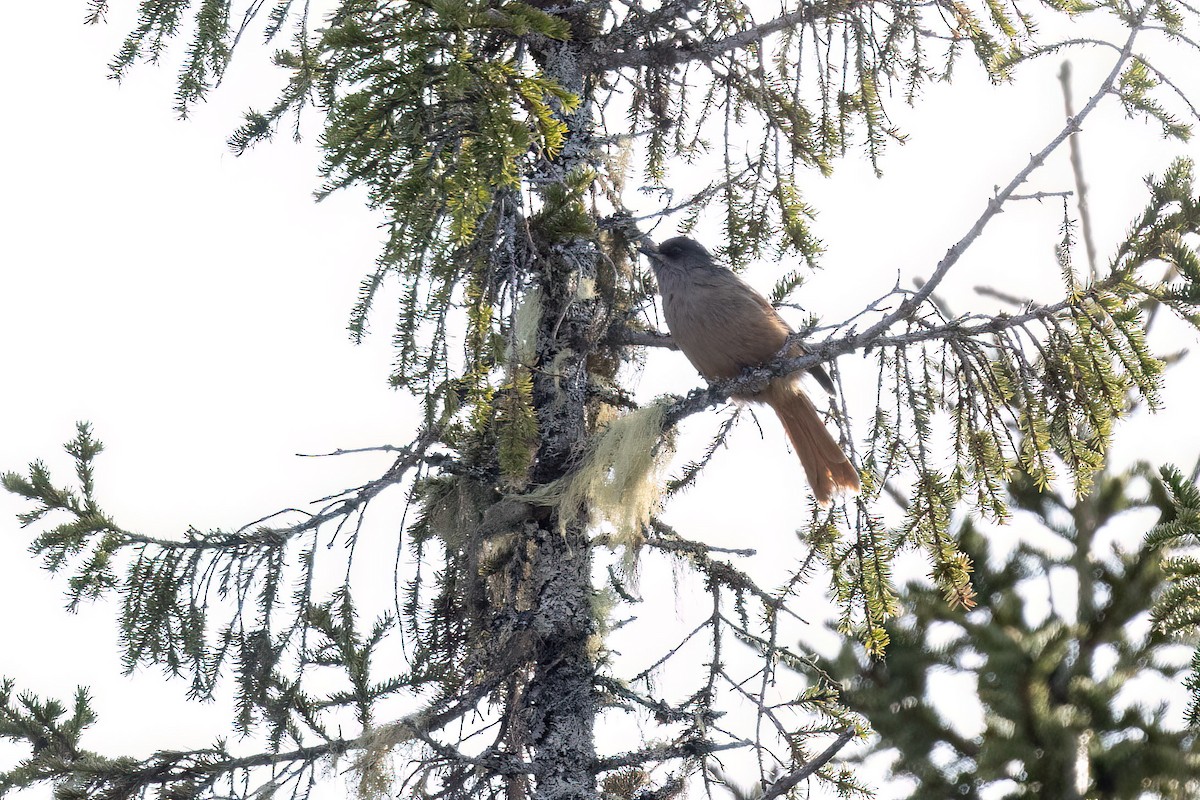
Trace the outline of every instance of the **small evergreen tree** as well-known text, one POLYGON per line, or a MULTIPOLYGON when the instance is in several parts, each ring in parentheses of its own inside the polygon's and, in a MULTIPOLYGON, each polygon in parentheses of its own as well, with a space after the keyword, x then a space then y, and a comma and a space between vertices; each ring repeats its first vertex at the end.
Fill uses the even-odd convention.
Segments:
MULTIPOLYGON (((1165 634, 1195 641, 1200 630, 1200 561, 1196 557, 1195 547, 1200 543, 1200 491, 1196 488, 1199 464, 1189 478, 1173 467, 1164 467, 1160 473, 1170 494, 1171 511, 1147 536, 1148 545, 1168 552, 1162 564, 1168 586, 1154 604, 1155 629, 1165 634)), ((1190 673, 1185 683, 1191 694, 1187 715, 1187 722, 1193 729, 1200 726, 1200 646, 1191 660, 1190 673)))
MULTIPOLYGON (((105 511, 93 480, 101 444, 85 424, 67 447, 76 464, 75 484, 58 482, 40 462, 3 483, 32 504, 22 523, 41 528, 31 547, 51 570, 66 571, 72 605, 111 595, 121 602, 121 650, 128 668, 154 664, 190 679, 193 697, 210 698, 228 682, 237 692, 235 732, 261 735, 263 747, 216 746, 119 758, 88 750, 82 736, 95 717, 82 690, 71 707, 5 687, 0 697, 0 735, 28 744, 28 758, 0 775, 0 791, 51 782, 60 798, 305 795, 331 759, 353 757, 361 791, 469 798, 671 797, 727 750, 750 752, 773 798, 813 775, 848 793, 857 781, 828 762, 857 729, 820 671, 785 643, 796 591, 819 560, 831 568, 846 630, 880 653, 897 599, 889 578, 892 553, 907 546, 928 553, 937 585, 959 604, 970 602, 969 560, 950 534, 951 510, 967 502, 987 517, 1005 518, 1004 481, 1014 460, 1041 487, 1053 482, 1055 453, 1082 494, 1088 492, 1128 393, 1155 398, 1162 366, 1145 345, 1143 303, 1153 298, 1192 320, 1200 294, 1200 270, 1187 236, 1200 231, 1200 207, 1190 164, 1180 160, 1151 182, 1147 206, 1103 275, 1082 278, 1064 261, 1062 298, 1014 314, 942 315, 930 296, 994 218, 1106 97, 1158 122, 1169 136, 1188 133, 1156 87, 1174 88, 1146 53, 1152 42, 1183 43, 1194 8, 1178 1, 1051 3, 1037 13, 1121 25, 1110 71, 1081 110, 994 196, 917 292, 884 286, 860 314, 826 329, 804 357, 780 359, 729 384, 651 400, 634 398, 625 382, 640 347, 669 344, 648 325, 653 290, 632 258, 644 221, 679 214, 688 228, 705 212, 724 221, 719 255, 734 267, 768 253, 814 263, 819 249, 797 179, 860 144, 876 163, 896 132, 884 105, 891 87, 915 99, 924 83, 948 78, 965 51, 996 81, 1028 59, 1095 40, 1043 38, 1029 11, 1000 1, 797 4, 762 22, 741 3, 472 0, 339 0, 322 19, 311 2, 141 0, 132 31, 110 66, 119 79, 139 61, 168 59, 171 42, 186 39, 176 100, 183 116, 219 83, 239 42, 261 33, 289 78, 281 95, 231 136, 236 153, 266 140, 307 106, 323 119, 324 194, 358 183, 386 219, 388 239, 351 315, 351 335, 362 337, 382 286, 396 281, 394 385, 424 399, 424 423, 382 476, 301 512, 287 511, 243 527, 158 536, 130 529, 105 511), (658 517, 663 496, 692 484, 730 426, 672 482, 661 479, 676 424, 757 383, 854 352, 870 352, 880 368, 879 398, 863 426, 847 428, 865 485, 861 499, 812 516, 805 534, 812 553, 779 588, 765 589, 727 553, 670 530, 658 517), (618 608, 637 602, 630 576, 658 553, 702 584, 712 603, 697 628, 642 669, 604 647, 618 608), (380 577, 357 562, 365 510, 384 493, 406 493, 414 512, 399 535, 395 609, 361 610, 357 582, 380 577), (629 715, 656 724, 656 733, 617 752, 597 753, 595 725, 629 715), (672 169, 714 149, 720 174, 685 198, 670 192, 672 169), (907 517, 889 526, 877 512, 880 489, 899 473, 911 478, 907 517), (658 205, 639 218, 630 207, 627 163, 636 155, 658 205), (1177 269, 1168 282, 1150 276, 1162 261, 1177 269), (939 419, 951 423, 948 444, 934 434, 939 419), (729 655, 737 642, 752 662, 729 655), (695 642, 705 655, 680 657, 695 642)), ((782 302, 801 284, 803 270, 782 274, 772 300, 782 302)), ((109 13, 109 0, 89 0, 92 23, 109 13)))
MULTIPOLYGON (((975 609, 946 606, 937 587, 915 580, 899 594, 905 613, 891 622, 887 662, 863 660, 851 645, 842 647, 841 674, 856 673, 843 699, 866 715, 880 737, 871 750, 897 753, 893 772, 913 780, 912 798, 968 797, 1117 798, 1183 798, 1195 795, 1200 757, 1191 734, 1165 725, 1166 698, 1133 702, 1123 691, 1132 681, 1157 676, 1169 684, 1179 679, 1178 653, 1160 626, 1150 626, 1150 605, 1164 586, 1160 555, 1152 544, 1119 542, 1111 533, 1138 511, 1155 511, 1164 522, 1176 516, 1166 488, 1142 463, 1123 473, 1101 470, 1090 490, 1083 494, 1055 491, 1018 472, 1009 483, 1010 507, 1018 510, 1007 552, 996 553, 992 534, 966 518, 956 539, 975 567, 972 586, 987 600, 975 609), (947 716, 946 676, 970 679, 983 717, 983 730, 970 736, 961 717, 947 716)), ((1071 156, 1087 261, 1092 275, 1099 274, 1080 151, 1073 138, 1071 156)), ((1073 114, 1069 61, 1059 74, 1068 115, 1073 114)), ((1069 241, 1060 246, 1060 259, 1069 259, 1069 241)), ((1074 437, 1087 440, 1090 429, 1078 428, 1074 437)))
POLYGON ((1200 756, 1192 733, 1167 724, 1168 697, 1123 694, 1132 680, 1148 686, 1178 684, 1182 670, 1178 649, 1150 619, 1150 601, 1163 591, 1161 556, 1152 546, 1123 547, 1112 540, 1111 529, 1133 512, 1149 508, 1167 522, 1175 513, 1163 484, 1143 465, 1119 474, 1101 473, 1089 494, 1079 498, 1035 487, 1026 477, 1011 483, 1012 506, 1020 511, 1012 526, 1016 545, 999 554, 988 533, 969 520, 962 525, 957 540, 975 565, 973 585, 986 602, 971 610, 947 607, 941 592, 925 582, 912 582, 899 594, 905 612, 888 626, 891 640, 886 660, 865 661, 847 646, 838 665, 848 674, 858 665, 862 671, 844 687, 843 702, 866 716, 879 737, 872 750, 896 751, 893 773, 915 781, 910 798, 985 797, 1086 798, 1101 800, 1194 797, 1200 785, 1200 756), (968 676, 976 686, 985 729, 975 732, 948 711, 970 705, 946 698, 943 680, 952 675, 968 676))

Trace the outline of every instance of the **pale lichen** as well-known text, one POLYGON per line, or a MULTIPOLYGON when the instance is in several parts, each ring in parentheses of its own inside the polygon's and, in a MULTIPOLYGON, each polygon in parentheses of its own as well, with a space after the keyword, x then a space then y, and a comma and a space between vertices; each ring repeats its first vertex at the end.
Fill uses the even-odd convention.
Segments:
POLYGON ((663 492, 662 471, 673 452, 671 436, 663 434, 663 420, 667 404, 658 402, 619 417, 610 406, 602 410, 598 422, 601 428, 590 443, 580 465, 568 475, 524 497, 530 502, 557 507, 559 528, 564 531, 583 517, 586 524, 596 525, 606 522, 614 528, 606 537, 611 544, 636 550, 653 515, 660 506, 663 492))

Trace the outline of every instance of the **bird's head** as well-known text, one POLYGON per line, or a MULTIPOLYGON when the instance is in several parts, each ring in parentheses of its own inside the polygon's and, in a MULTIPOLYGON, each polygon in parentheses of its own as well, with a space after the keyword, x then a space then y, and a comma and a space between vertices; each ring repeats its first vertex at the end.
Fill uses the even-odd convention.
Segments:
POLYGON ((688 237, 678 236, 666 240, 657 246, 650 240, 644 240, 639 250, 647 256, 656 272, 664 268, 678 272, 684 272, 694 269, 711 269, 715 267, 711 254, 698 242, 688 237))

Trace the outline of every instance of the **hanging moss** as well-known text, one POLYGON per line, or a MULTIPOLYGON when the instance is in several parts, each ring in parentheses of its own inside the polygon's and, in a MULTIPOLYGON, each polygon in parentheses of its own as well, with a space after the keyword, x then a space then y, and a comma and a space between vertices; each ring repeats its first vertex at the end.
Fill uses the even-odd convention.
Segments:
POLYGON ((661 471, 674 450, 670 440, 662 440, 663 418, 669 403, 659 402, 620 416, 610 410, 608 419, 599 421, 600 430, 592 439, 579 465, 567 477, 524 496, 529 502, 556 507, 559 527, 564 530, 581 520, 580 513, 588 513, 584 523, 594 525, 604 522, 610 523, 615 531, 608 538, 615 544, 636 548, 641 542, 652 515, 659 507, 665 489, 661 471))

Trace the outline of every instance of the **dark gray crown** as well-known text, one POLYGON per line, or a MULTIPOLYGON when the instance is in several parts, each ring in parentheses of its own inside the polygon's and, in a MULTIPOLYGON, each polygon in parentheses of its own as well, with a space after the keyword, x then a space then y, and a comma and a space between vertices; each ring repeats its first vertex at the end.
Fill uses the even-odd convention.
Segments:
POLYGON ((705 247, 698 242, 688 237, 678 236, 669 239, 661 243, 658 248, 658 252, 664 257, 674 261, 700 261, 711 263, 712 259, 710 254, 705 247))

